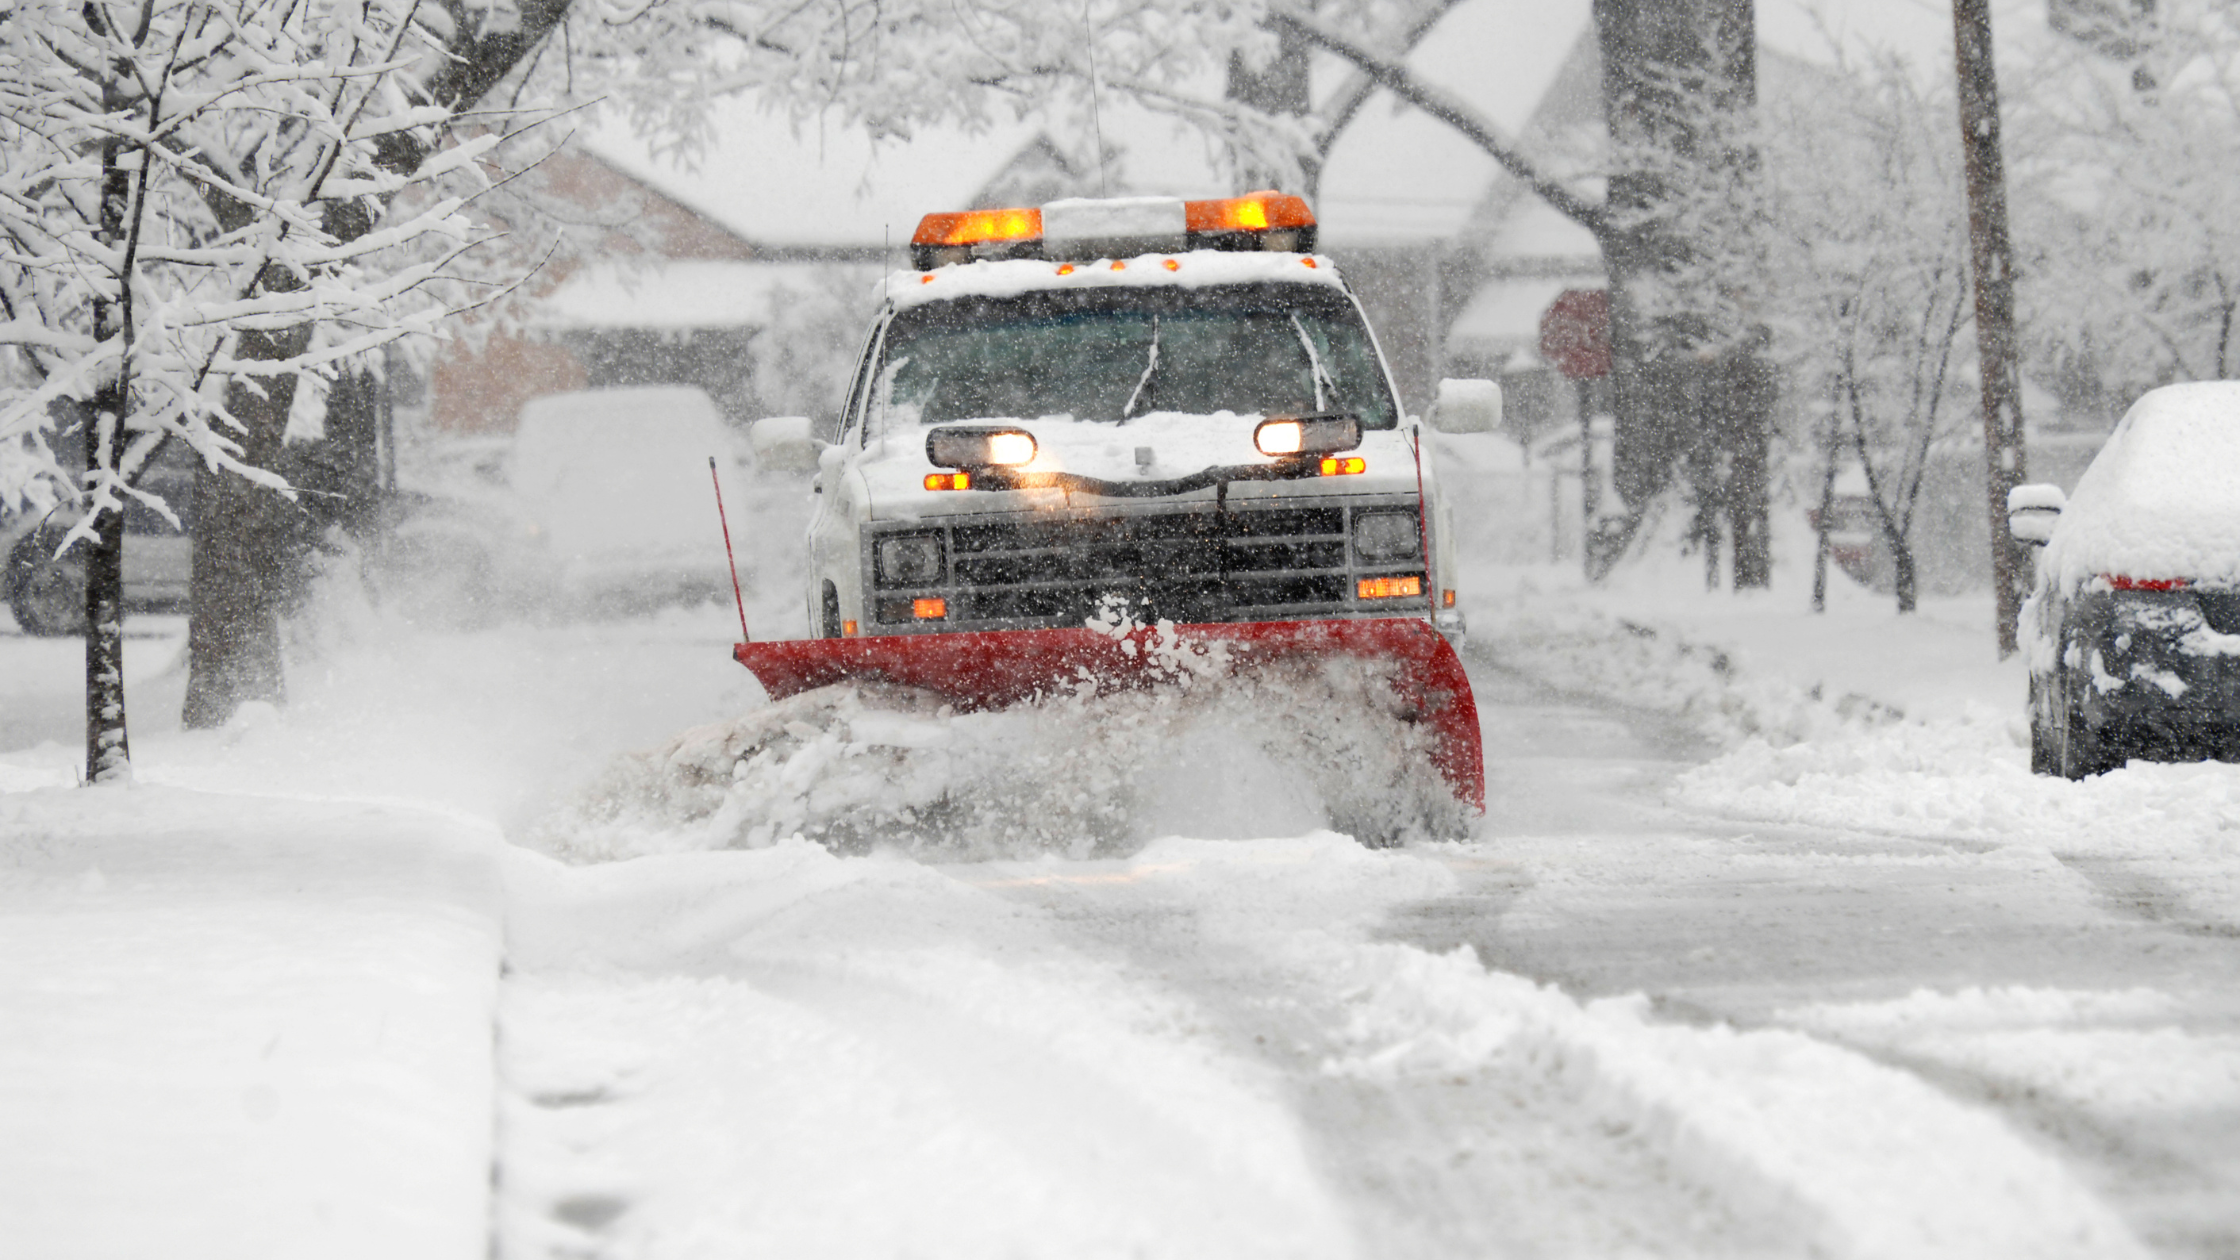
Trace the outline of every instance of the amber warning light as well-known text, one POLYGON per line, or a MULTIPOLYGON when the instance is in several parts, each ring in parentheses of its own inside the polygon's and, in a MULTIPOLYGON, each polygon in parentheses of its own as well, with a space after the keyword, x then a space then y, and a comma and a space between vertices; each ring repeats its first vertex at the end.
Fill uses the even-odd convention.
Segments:
POLYGON ((1423 592, 1423 579, 1419 576, 1361 578, 1357 584, 1357 598, 1364 600, 1421 596, 1423 592))
POLYGON ((1314 249, 1317 222, 1304 198, 1264 189, 1241 197, 1184 201, 1165 198, 1054 201, 1049 207, 1024 207, 933 213, 923 217, 911 241, 913 264, 921 271, 978 260, 1065 257, 1065 250, 1051 243, 1053 215, 1071 225, 1068 234, 1085 224, 1110 223, 1085 237, 1100 251, 1078 256, 1115 258, 1172 250, 1177 227, 1183 249, 1251 250, 1308 253, 1314 249), (1181 210, 1173 219, 1151 215, 1156 203, 1181 210), (1155 216, 1161 220, 1155 233, 1147 225, 1155 216), (1121 249, 1138 235, 1133 249, 1121 249))

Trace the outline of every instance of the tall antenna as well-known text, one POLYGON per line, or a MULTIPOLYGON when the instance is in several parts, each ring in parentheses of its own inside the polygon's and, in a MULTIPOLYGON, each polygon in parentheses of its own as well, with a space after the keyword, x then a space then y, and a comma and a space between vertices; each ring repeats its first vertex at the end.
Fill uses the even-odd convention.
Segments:
POLYGON ((1110 197, 1110 192, 1106 173, 1105 146, 1101 128, 1101 115, 1100 96, 1094 51, 1095 33, 1090 10, 1091 0, 1083 0, 1084 25, 1087 35, 1086 43, 1090 77, 1092 116, 1101 197, 1110 197))

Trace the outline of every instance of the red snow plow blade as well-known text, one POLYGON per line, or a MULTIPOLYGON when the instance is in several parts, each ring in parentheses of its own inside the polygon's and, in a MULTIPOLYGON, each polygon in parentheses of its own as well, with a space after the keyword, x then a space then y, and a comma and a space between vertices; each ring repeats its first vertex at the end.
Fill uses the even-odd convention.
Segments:
MULTIPOLYGON (((1106 690, 1154 684, 1167 668, 1149 648, 1154 632, 1146 628, 1117 638, 1082 627, 740 643, 734 657, 754 673, 773 700, 845 680, 876 680, 932 691, 965 709, 998 708, 1043 694, 1068 690, 1085 674, 1106 690)), ((1408 720, 1428 724, 1435 740, 1431 760, 1461 800, 1482 813, 1485 793, 1481 738, 1473 693, 1458 657, 1446 640, 1424 620, 1396 619, 1191 624, 1173 628, 1185 644, 1224 645, 1231 668, 1286 659, 1342 655, 1394 662, 1393 680, 1408 720)))

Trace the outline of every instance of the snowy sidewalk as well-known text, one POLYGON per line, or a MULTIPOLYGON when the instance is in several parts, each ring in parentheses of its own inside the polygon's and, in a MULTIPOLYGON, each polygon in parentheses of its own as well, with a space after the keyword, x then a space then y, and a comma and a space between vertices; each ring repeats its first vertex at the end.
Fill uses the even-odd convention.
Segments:
POLYGON ((492 1030, 503 942, 498 832, 409 808, 140 788, 116 790, 53 789, 0 795, 0 1127, 0 1238, 35 1241, 43 1257, 478 1257, 486 1255, 494 1099, 492 1030))

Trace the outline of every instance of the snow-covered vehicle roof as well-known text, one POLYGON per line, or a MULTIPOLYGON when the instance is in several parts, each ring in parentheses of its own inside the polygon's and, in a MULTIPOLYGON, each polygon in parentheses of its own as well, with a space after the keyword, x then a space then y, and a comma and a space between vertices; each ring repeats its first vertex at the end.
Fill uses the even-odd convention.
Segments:
POLYGON ((2148 580, 2177 579, 2220 584, 2240 582, 2240 382, 2199 382, 2162 387, 2143 395, 2123 418, 2078 483, 2046 548, 2042 572, 2068 588, 2102 574, 2148 580))

